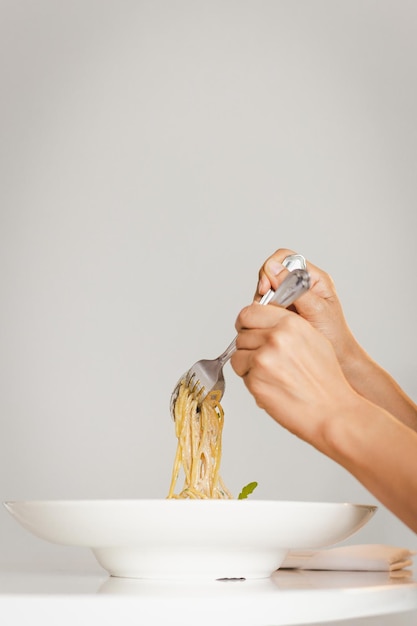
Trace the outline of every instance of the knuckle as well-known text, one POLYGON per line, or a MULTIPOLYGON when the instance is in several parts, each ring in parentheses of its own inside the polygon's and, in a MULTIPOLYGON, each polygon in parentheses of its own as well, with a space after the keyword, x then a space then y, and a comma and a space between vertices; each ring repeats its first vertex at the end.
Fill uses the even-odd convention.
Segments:
POLYGON ((273 368, 279 348, 279 340, 275 337, 268 337, 268 339, 262 348, 255 351, 252 357, 252 369, 257 372, 257 374, 260 378, 264 378, 267 373, 273 368))
POLYGON ((249 305, 245 307, 244 307, 240 312, 237 319, 237 327, 241 329, 250 327, 252 316, 252 307, 253 306, 249 305))
POLYGON ((284 248, 279 248, 274 254, 273 256, 278 259, 281 263, 285 258, 285 257, 293 254, 296 254, 293 250, 284 248))
POLYGON ((281 340, 288 336, 292 336, 296 332, 298 331, 299 326, 302 321, 301 317, 295 313, 291 312, 281 318, 280 325, 275 334, 275 340, 281 340))

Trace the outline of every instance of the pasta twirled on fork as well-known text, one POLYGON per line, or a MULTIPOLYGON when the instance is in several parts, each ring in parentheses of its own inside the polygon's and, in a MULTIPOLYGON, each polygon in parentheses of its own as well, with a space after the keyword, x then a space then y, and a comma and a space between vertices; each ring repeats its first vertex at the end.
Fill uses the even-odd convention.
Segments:
POLYGON ((178 441, 168 498, 212 499, 232 499, 233 497, 224 484, 219 472, 221 459, 222 445, 222 434, 224 419, 224 412, 219 402, 206 398, 199 407, 196 398, 184 379, 181 383, 174 409, 175 421, 175 430, 178 441), (184 486, 178 495, 174 493, 181 469, 184 474, 184 486))

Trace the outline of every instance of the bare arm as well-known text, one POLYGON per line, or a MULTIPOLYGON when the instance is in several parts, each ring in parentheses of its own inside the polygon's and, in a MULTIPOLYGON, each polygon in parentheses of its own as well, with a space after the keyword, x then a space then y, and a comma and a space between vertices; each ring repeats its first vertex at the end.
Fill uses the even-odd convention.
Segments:
POLYGON ((356 406, 345 407, 345 419, 330 425, 325 435, 334 460, 347 469, 353 475, 389 509, 416 533, 417 531, 417 433, 400 422, 381 408, 360 398, 356 406))
POLYGON ((298 315, 278 307, 263 307, 255 303, 242 310, 237 320, 237 350, 231 360, 232 367, 243 380, 259 406, 284 427, 312 445, 347 469, 388 508, 417 533, 417 433, 388 412, 362 396, 348 383, 330 341, 298 315))
POLYGON ((355 343, 349 353, 345 354, 341 366, 348 381, 357 392, 372 402, 385 409, 400 420, 406 425, 417 431, 417 406, 406 394, 400 386, 389 373, 373 360, 359 344, 355 343))

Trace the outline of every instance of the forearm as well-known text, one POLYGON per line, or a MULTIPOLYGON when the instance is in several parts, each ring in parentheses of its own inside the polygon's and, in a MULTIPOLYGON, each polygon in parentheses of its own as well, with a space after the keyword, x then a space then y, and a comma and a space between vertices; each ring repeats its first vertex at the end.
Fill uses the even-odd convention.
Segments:
POLYGON ((409 428, 385 411, 362 398, 358 398, 348 407, 344 409, 344 414, 328 422, 323 440, 325 442, 323 451, 351 473, 383 504, 415 532, 417 531, 417 433, 409 428))
POLYGON ((383 408, 406 425, 417 431, 417 406, 405 393, 389 373, 376 363, 359 344, 353 341, 350 348, 340 360, 343 372, 350 384, 359 394, 373 403, 383 408))

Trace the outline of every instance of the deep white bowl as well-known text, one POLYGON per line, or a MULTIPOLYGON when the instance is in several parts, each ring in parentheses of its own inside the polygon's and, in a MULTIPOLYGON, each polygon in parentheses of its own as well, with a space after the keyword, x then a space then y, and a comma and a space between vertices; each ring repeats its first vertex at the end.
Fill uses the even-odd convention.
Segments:
POLYGON ((311 549, 324 547, 342 541, 360 529, 375 514, 376 506, 344 503, 250 500, 188 500, 145 499, 141 500, 70 500, 5 502, 5 507, 22 526, 40 538, 58 544, 90 548, 101 566, 112 576, 149 579, 176 579, 265 578, 279 568, 290 549, 311 549))

